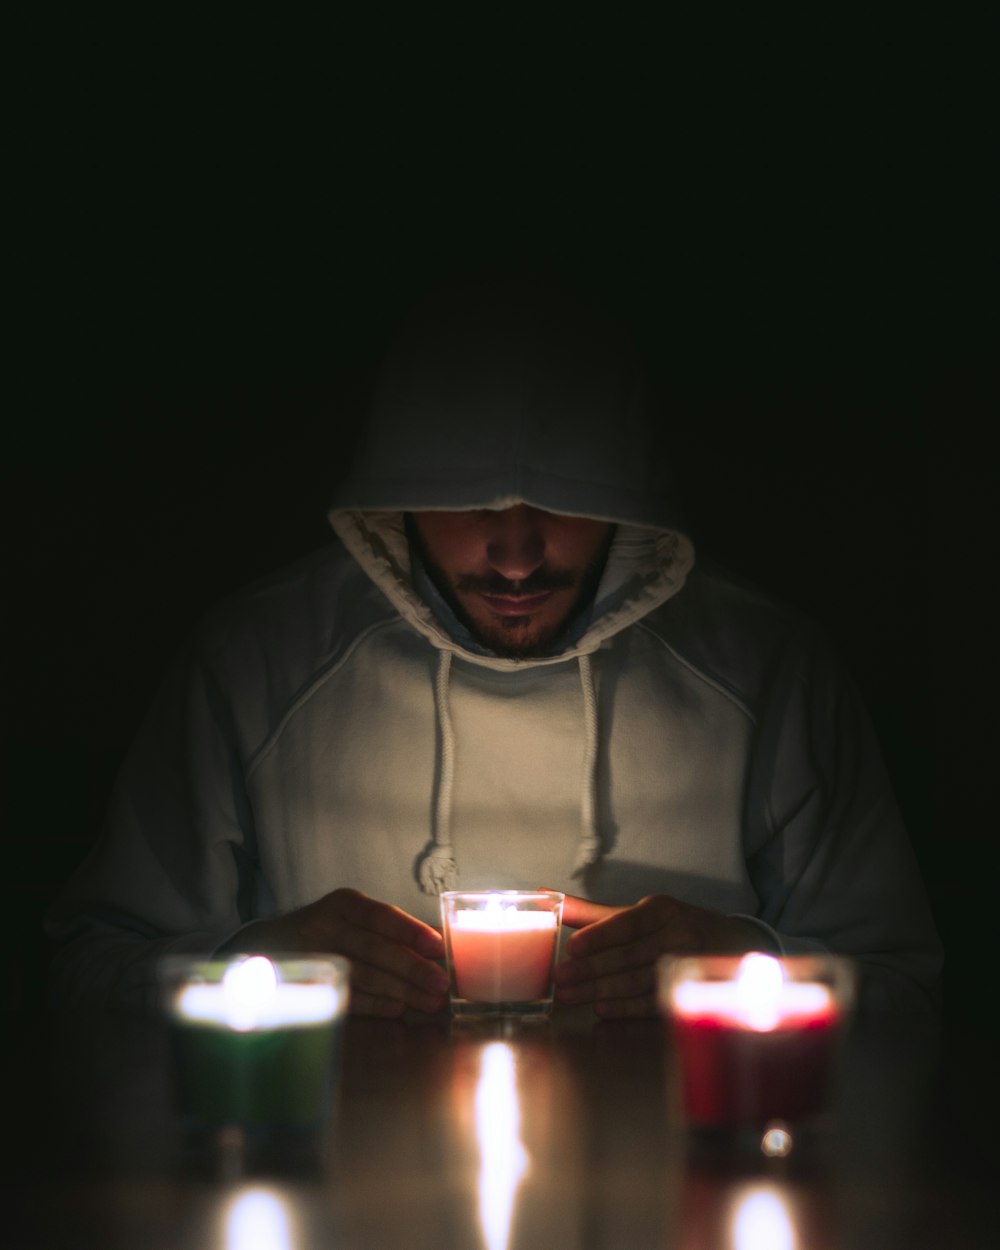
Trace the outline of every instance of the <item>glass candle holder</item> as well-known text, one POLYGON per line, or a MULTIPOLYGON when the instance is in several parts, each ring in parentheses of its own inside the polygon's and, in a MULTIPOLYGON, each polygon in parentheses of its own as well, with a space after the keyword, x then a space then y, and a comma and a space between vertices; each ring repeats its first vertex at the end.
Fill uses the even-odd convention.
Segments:
POLYGON ((828 1110, 841 1042, 853 1007, 856 973, 851 959, 833 955, 785 957, 754 953, 742 956, 663 957, 658 964, 659 1003, 673 1051, 673 1071, 683 1121, 690 1127, 713 1130, 753 1130, 765 1154, 788 1153, 795 1129, 814 1125, 828 1110))
POLYGON ((200 960, 170 956, 161 964, 161 978, 170 1030, 175 1094, 178 1111, 187 1122, 202 1127, 233 1125, 249 1128, 300 1128, 319 1125, 329 1114, 338 1068, 342 1025, 349 999, 349 962, 336 956, 306 956, 272 961, 262 956, 242 956, 225 960, 200 960))
POLYGON ((451 891, 441 894, 442 920, 450 982, 451 1009, 456 1016, 545 1016, 551 1011, 553 1000, 553 971, 561 926, 565 894, 554 891, 501 891, 469 892, 451 891))

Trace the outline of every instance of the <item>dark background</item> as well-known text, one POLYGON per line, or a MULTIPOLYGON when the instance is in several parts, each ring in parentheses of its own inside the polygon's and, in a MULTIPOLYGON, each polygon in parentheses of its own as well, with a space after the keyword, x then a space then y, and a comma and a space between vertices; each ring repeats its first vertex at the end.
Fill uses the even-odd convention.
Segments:
POLYGON ((44 961, 39 925, 43 906, 93 841, 116 767, 179 640, 214 599, 327 540, 326 497, 345 462, 365 381, 393 322, 428 284, 462 266, 534 264, 586 285, 632 322, 664 389, 666 430, 701 549, 802 608, 827 628, 859 684, 875 721, 949 954, 948 1013, 986 1032, 988 1004, 978 989, 990 945, 997 733, 985 706, 997 667, 982 552, 996 527, 996 469, 955 434, 964 420, 989 416, 991 392, 982 369, 987 328, 968 313, 964 239, 933 212, 927 188, 940 180, 927 155, 940 129, 922 111, 935 86, 887 79, 891 39, 824 60, 807 32, 779 76, 740 56, 740 32, 731 32, 725 73, 679 75, 688 53, 683 41, 661 41, 649 57, 644 31, 622 32, 622 42, 492 43, 465 31, 462 55, 416 56, 402 31, 360 49, 348 31, 310 65, 284 39, 251 55, 227 38, 184 41, 173 57, 145 33, 124 52, 78 61, 68 32, 59 51, 59 91, 36 90, 23 116, 23 178, 12 415, 3 464, 9 580, 4 782, 11 963, 4 1004, 14 1013, 37 1008, 44 961))

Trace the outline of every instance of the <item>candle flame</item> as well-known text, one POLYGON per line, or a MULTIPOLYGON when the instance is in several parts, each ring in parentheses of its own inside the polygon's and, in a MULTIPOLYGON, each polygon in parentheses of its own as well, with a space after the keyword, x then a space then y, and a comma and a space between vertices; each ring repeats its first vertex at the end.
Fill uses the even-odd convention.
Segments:
POLYGON ((270 960, 262 956, 253 956, 240 961, 227 969, 222 979, 222 988, 226 1011, 232 1026, 237 1029, 248 1029, 253 1026, 262 1010, 270 1004, 277 992, 278 982, 277 971, 270 960))
POLYGON ((504 902, 498 895, 489 895, 481 911, 486 916, 498 920, 508 914, 519 910, 517 904, 512 902, 504 902))
POLYGON ((451 918, 451 925, 455 928, 495 932, 514 930, 554 929, 559 925, 557 912, 546 910, 533 910, 520 907, 517 903, 507 902, 496 896, 489 896, 481 907, 458 909, 451 918))
POLYGON ((767 954, 754 952, 747 955, 740 961, 736 979, 736 995, 750 1027, 763 1031, 773 1028, 778 1020, 780 999, 785 982, 783 970, 778 960, 767 954))

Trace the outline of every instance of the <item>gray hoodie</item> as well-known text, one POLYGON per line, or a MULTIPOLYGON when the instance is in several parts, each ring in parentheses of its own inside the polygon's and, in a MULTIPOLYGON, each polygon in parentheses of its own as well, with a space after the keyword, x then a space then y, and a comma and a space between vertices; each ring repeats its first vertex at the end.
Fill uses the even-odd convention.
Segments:
POLYGON ((352 886, 436 924, 441 888, 557 888, 616 905, 660 893, 754 920, 786 954, 828 948, 860 959, 870 999, 928 1006, 935 1002, 941 955, 924 891, 865 710, 821 635, 792 610, 695 563, 693 544, 679 526, 669 481, 660 473, 666 439, 639 361, 625 337, 593 309, 546 289, 454 287, 424 307, 387 356, 351 475, 339 488, 330 512, 335 543, 214 609, 165 684, 115 784, 105 836, 49 913, 56 991, 63 996, 148 997, 158 957, 168 952, 209 953, 251 920, 299 907, 342 885, 352 886), (530 659, 499 658, 469 638, 413 567, 403 521, 405 511, 503 508, 519 503, 616 523, 615 539, 592 607, 553 653, 530 659))

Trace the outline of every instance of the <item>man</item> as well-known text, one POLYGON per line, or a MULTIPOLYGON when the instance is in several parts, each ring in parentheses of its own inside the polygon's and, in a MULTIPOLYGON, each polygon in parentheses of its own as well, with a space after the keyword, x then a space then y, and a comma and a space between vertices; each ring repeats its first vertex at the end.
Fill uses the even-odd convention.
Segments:
POLYGON ((454 286, 424 305, 385 360, 361 448, 329 514, 338 542, 216 609, 165 685, 115 785, 106 836, 49 914, 57 993, 146 998, 163 953, 335 951, 351 958, 353 1010, 380 1015, 439 1010, 446 1001, 437 895, 446 887, 565 889, 572 937, 556 978, 561 1002, 591 1002, 604 1017, 643 1015, 655 1011, 653 967, 663 952, 838 949, 859 958, 868 1000, 933 1011, 941 955, 921 883, 864 711, 822 639, 792 612, 696 563, 655 444, 661 427, 639 362, 624 336, 593 309, 541 285, 454 286))

